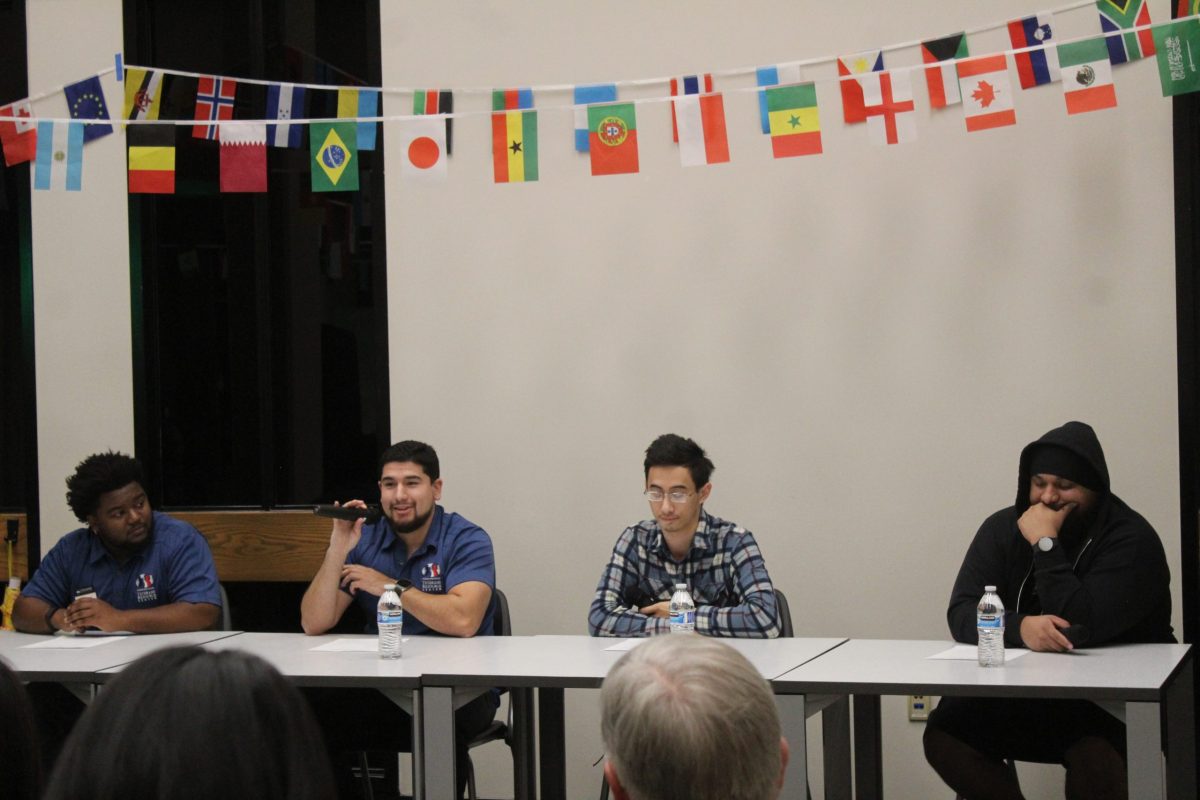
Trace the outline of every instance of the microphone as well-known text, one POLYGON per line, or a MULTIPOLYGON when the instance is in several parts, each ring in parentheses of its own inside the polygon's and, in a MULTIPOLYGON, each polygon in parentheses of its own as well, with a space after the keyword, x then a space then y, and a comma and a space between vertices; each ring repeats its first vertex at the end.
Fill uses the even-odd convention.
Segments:
POLYGON ((376 505, 369 505, 365 508, 354 506, 339 506, 322 504, 313 507, 313 513, 317 516, 350 521, 355 521, 361 518, 368 523, 374 523, 382 517, 382 509, 376 505))

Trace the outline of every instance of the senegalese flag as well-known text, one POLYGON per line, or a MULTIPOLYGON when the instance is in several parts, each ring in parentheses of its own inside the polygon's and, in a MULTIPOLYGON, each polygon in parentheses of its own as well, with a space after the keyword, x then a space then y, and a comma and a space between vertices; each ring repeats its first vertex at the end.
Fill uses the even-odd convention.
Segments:
POLYGON ((492 111, 516 110, 529 109, 533 108, 533 94, 530 88, 493 90, 492 97, 492 111))
POLYGON ((129 193, 146 193, 173 194, 175 190, 175 125, 134 125, 129 127, 127 132, 128 154, 129 193))
MULTIPOLYGON (((1106 33, 1130 29, 1151 24, 1149 9, 1145 0, 1097 0, 1102 30, 1106 33)), ((1110 36, 1106 39, 1111 63, 1115 65, 1156 54, 1151 29, 1147 28, 1143 30, 1110 36)))
POLYGON ((1155 27, 1153 31, 1157 53, 1156 58, 1163 95, 1172 96, 1200 90, 1200 21, 1192 18, 1155 27))
POLYGON ((492 113, 492 132, 494 179, 495 183, 538 181, 538 153, 537 112, 530 110, 508 110, 492 113))
POLYGON ((356 123, 352 122, 336 123, 312 123, 309 134, 312 168, 311 184, 313 192, 338 191, 351 191, 359 189, 359 179, 356 123))
POLYGON ((1058 45, 1058 57, 1067 110, 1069 115, 1116 107, 1117 101, 1112 75, 1112 67, 1105 44, 1100 38, 1058 45))
POLYGON ((592 175, 637 173, 639 169, 635 105, 631 103, 588 106, 589 148, 592 175))
POLYGON ((161 87, 164 73, 157 71, 131 68, 126 71, 125 80, 125 94, 123 114, 124 118, 132 120, 137 119, 158 120, 161 106, 161 87))
POLYGON ((766 89, 769 123, 774 158, 821 154, 822 146, 815 85, 812 82, 766 89))
MULTIPOLYGON (((419 115, 449 114, 453 112, 453 95, 450 90, 418 90, 413 92, 413 105, 412 114, 419 115)), ((447 155, 452 154, 452 119, 448 117, 445 121, 445 151, 447 155)))

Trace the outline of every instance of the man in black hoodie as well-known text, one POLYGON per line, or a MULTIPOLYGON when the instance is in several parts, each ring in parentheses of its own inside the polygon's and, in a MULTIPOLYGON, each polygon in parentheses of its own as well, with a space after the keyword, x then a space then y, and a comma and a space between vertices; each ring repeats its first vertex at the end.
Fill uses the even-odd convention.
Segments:
MULTIPOLYGON (((987 585, 995 585, 1005 606, 1005 645, 1060 653, 1082 645, 1175 642, 1171 624, 1170 575, 1161 541, 1149 522, 1112 493, 1102 448, 1091 426, 1070 421, 1025 447, 1020 456, 1017 503, 988 517, 975 535, 955 581, 947 615, 954 640, 975 645, 977 639, 975 608, 987 585)), ((926 758, 948 785, 970 800, 1022 798, 1015 776, 1002 764, 1004 759, 1064 764, 1067 798, 1126 798, 1125 725, 1089 701, 944 698, 929 718, 924 740, 926 758)))

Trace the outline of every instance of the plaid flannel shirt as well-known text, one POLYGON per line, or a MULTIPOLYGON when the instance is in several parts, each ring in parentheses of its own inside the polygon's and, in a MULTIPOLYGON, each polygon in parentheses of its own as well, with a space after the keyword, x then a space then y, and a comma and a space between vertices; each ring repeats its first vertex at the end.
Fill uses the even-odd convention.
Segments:
POLYGON ((603 571, 588 615, 589 633, 594 636, 639 637, 669 632, 669 620, 641 615, 639 608, 671 597, 675 582, 687 582, 696 607, 696 631, 710 636, 776 638, 781 633, 774 590, 757 543, 749 531, 702 511, 689 553, 683 561, 676 561, 670 554, 657 520, 647 520, 625 529, 617 541, 610 560, 603 571))

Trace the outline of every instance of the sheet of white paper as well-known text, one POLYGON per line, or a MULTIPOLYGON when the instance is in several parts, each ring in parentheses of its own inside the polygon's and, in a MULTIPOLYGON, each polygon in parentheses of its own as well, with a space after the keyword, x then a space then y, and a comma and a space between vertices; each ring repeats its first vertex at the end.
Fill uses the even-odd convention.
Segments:
MULTIPOLYGON (((958 644, 942 652, 927 657, 927 659, 942 660, 965 660, 974 661, 978 660, 977 647, 972 645, 958 644)), ((1005 648, 1005 658, 1006 662, 1012 661, 1025 655, 1030 651, 1018 648, 1012 649, 1005 648)))
POLYGON ((43 641, 23 646, 25 648, 71 649, 89 648, 118 641, 125 637, 115 636, 100 637, 86 636, 64 635, 50 637, 43 641))
MULTIPOLYGON (((378 652, 378 646, 377 639, 355 639, 341 638, 310 648, 311 651, 330 652, 378 652)), ((409 638, 402 638, 402 643, 409 641, 409 638)))
POLYGON ((638 645, 646 641, 646 639, 636 638, 631 639, 627 639, 605 648, 605 651, 627 651, 631 650, 638 645))

